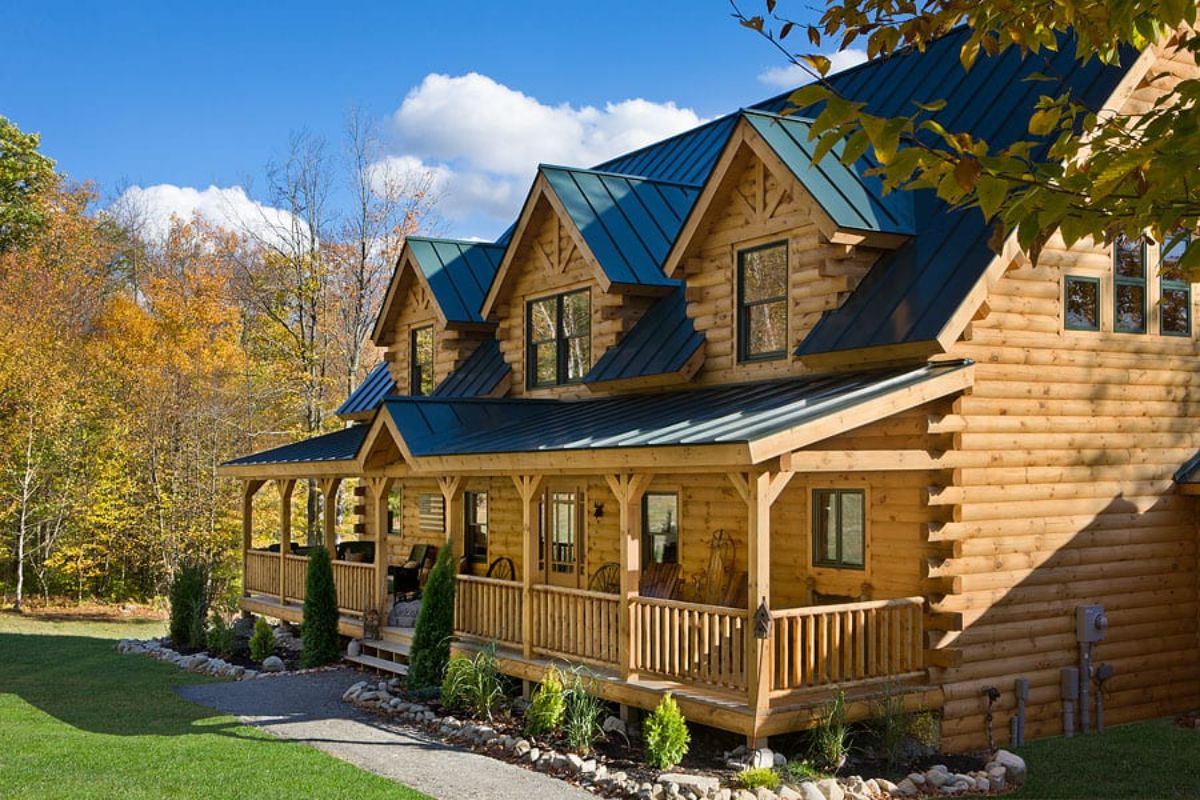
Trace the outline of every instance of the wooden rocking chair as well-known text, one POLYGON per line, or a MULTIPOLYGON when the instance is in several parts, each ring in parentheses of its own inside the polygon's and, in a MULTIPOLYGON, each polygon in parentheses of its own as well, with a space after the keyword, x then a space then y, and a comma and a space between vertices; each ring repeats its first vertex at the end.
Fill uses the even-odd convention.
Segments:
POLYGON ((680 580, 680 565, 676 563, 651 563, 644 568, 641 576, 639 592, 641 596, 662 599, 674 599, 678 591, 680 580))

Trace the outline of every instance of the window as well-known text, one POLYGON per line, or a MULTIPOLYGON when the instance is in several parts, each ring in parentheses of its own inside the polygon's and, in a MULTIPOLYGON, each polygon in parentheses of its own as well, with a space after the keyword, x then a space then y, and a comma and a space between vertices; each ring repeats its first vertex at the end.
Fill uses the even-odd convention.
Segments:
POLYGON ((1180 262, 1190 243, 1190 234, 1184 232, 1171 235, 1163 245, 1160 274, 1160 331, 1162 335, 1191 337, 1191 286, 1180 268, 1180 262))
POLYGON ((813 493, 813 565, 818 566, 857 569, 863 569, 865 565, 865 492, 860 489, 815 489, 813 493))
POLYGON ((643 496, 642 511, 643 548, 642 548, 644 563, 678 563, 678 494, 671 492, 648 492, 643 496))
POLYGON ((411 336, 410 380, 410 393, 415 396, 429 396, 433 390, 434 333, 433 326, 426 326, 412 331, 411 336))
POLYGON ((550 538, 549 567, 551 572, 563 574, 574 574, 576 566, 577 558, 579 519, 579 495, 575 492, 565 491, 552 491, 549 497, 549 528, 550 538))
POLYGON ((465 537, 464 548, 464 553, 472 563, 486 563, 488 556, 488 495, 484 492, 464 492, 464 533, 465 537))
POLYGON ((1129 333, 1145 333, 1147 311, 1146 248, 1144 239, 1130 240, 1122 236, 1114 242, 1114 331, 1129 333))
POLYGON ((1064 300, 1065 312, 1064 325, 1067 330, 1100 331, 1100 280, 1096 278, 1075 276, 1066 276, 1064 282, 1065 302, 1064 300))
POLYGON ((388 500, 388 531, 389 535, 402 536, 403 498, 402 488, 397 486, 389 493, 388 500))
POLYGON ((739 361, 769 360, 787 357, 787 329, 788 304, 787 293, 788 275, 786 241, 738 252, 738 294, 739 302, 738 333, 739 361))
POLYGON ((444 531, 444 497, 439 494, 420 494, 418 499, 419 528, 423 531, 444 531))
POLYGON ((533 388, 580 382, 591 365, 590 336, 590 290, 584 289, 532 301, 528 304, 527 333, 527 386, 533 388))

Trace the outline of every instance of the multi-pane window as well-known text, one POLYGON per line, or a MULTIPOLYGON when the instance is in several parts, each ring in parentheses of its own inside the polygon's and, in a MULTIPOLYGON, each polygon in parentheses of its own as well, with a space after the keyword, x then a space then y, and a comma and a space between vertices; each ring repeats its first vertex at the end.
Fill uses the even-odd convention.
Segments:
POLYGON ((1114 243, 1113 249, 1114 265, 1114 315, 1113 326, 1115 331, 1129 333, 1145 333, 1147 329, 1147 280, 1145 239, 1132 240, 1121 236, 1114 243))
POLYGON ((434 386, 433 366, 434 358, 434 330, 432 325, 412 330, 411 337, 410 368, 410 394, 417 396, 426 396, 432 393, 434 386))
POLYGON ((865 492, 861 489, 814 489, 812 500, 813 522, 813 565, 818 566, 858 569, 863 569, 865 565, 865 492))
POLYGON ((643 497, 643 541, 642 558, 645 563, 678 563, 678 537, 679 501, 678 494, 671 492, 647 492, 643 497))
POLYGON ((1068 330, 1100 331, 1100 280, 1094 277, 1066 276, 1064 280, 1064 300, 1065 312, 1064 325, 1068 330))
POLYGON ((591 365, 590 332, 590 294, 586 288, 529 302, 527 308, 527 343, 528 387, 533 388, 580 382, 591 365))
POLYGON ((464 492, 464 530, 465 540, 464 552, 472 563, 486 563, 488 555, 488 496, 486 492, 464 492))
POLYGON ((738 343, 739 361, 769 360, 786 357, 788 342, 787 324, 788 308, 787 296, 788 274, 786 241, 738 252, 738 343))
POLYGON ((440 494, 420 494, 418 500, 419 528, 424 531, 441 531, 445 530, 444 521, 444 497, 440 494))
POLYGON ((1160 275, 1160 331, 1162 335, 1179 336, 1190 336, 1192 327, 1191 312, 1191 286, 1180 267, 1180 262, 1190 243, 1190 235, 1186 233, 1173 234, 1163 245, 1160 275))
POLYGON ((398 536, 402 535, 403 499, 403 491, 401 487, 397 486, 391 490, 388 496, 388 509, 387 513, 388 521, 388 534, 398 536))

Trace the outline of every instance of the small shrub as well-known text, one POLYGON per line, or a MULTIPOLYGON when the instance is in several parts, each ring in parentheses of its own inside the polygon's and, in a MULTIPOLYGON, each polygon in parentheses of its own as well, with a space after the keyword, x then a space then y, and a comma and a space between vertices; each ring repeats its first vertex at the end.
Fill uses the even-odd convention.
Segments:
POLYGON ((936 751, 940 746, 940 722, 938 717, 933 711, 922 711, 911 714, 908 723, 908 736, 925 749, 936 751))
POLYGON ((316 547, 309 553, 307 567, 302 632, 302 664, 307 668, 322 666, 339 660, 341 656, 338 631, 339 615, 331 559, 326 547, 316 547))
POLYGON ((764 788, 773 791, 779 787, 781 780, 779 775, 773 769, 762 767, 757 768, 749 768, 742 771, 735 777, 738 788, 753 791, 759 788, 764 788))
POLYGON ((894 768, 904 761, 906 741, 908 737, 909 716, 904 707, 903 697, 895 692, 893 685, 889 682, 884 685, 882 696, 874 704, 874 716, 869 726, 874 735, 879 752, 889 768, 894 768))
POLYGON ((556 731, 561 727, 565 713, 565 701, 563 679, 558 670, 552 667, 547 672, 537 690, 533 693, 530 706, 525 713, 525 733, 532 736, 556 731))
POLYGON ((441 688, 442 704, 452 709, 469 710, 474 714, 490 720, 497 709, 503 702, 505 697, 496 663, 494 644, 490 644, 472 658, 461 656, 453 657, 447 664, 441 688))
POLYGON ((564 689, 564 714, 563 727, 569 746, 580 753, 586 753, 590 751, 596 738, 601 734, 601 723, 606 707, 594 690, 594 683, 590 676, 579 670, 574 670, 564 689))
POLYGON ((169 635, 176 647, 204 648, 206 641, 209 595, 208 571, 201 563, 194 561, 184 561, 172 581, 169 591, 170 608, 169 635))
POLYGON ((272 630, 264 617, 258 617, 255 623, 254 631, 249 642, 251 658, 257 662, 261 662, 273 654, 275 647, 275 642, 272 630))
POLYGON ((812 750, 811 755, 818 766, 831 772, 835 772, 844 764, 849 752, 849 739, 845 713, 845 694, 840 690, 835 693, 833 701, 824 709, 814 730, 811 744, 812 750))
POLYGON ((211 618, 206 638, 207 648, 210 653, 222 658, 228 658, 233 655, 235 643, 233 627, 227 623, 221 615, 214 613, 211 618))
POLYGON ((788 762, 782 769, 782 779, 791 784, 798 784, 805 781, 817 781, 829 776, 825 773, 821 772, 808 761, 793 760, 788 762))
POLYGON ((411 649, 408 683, 411 688, 437 687, 441 685, 449 658, 450 641, 453 631, 454 597, 455 593, 455 562, 451 548, 447 546, 441 548, 436 562, 427 579, 415 627, 411 649))
POLYGON ((690 740, 690 734, 684 717, 670 693, 667 693, 643 724, 643 732, 647 763, 656 768, 666 770, 679 764, 688 751, 690 740))

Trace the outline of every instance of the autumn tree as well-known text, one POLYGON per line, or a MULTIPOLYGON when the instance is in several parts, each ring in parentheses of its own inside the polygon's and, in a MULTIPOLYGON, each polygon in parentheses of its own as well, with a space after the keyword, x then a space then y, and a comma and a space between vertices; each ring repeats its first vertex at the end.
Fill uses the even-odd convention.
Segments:
POLYGON ((54 162, 39 152, 40 136, 35 133, 24 133, 10 120, 0 115, 0 254, 30 243, 46 224, 50 192, 58 183, 54 162))
MULTIPOLYGON (((950 204, 975 207, 997 226, 1002 237, 1014 232, 1018 242, 1035 260, 1044 241, 1059 231, 1068 245, 1086 237, 1109 241, 1119 235, 1138 239, 1145 231, 1170 246, 1182 246, 1200 219, 1200 195, 1194 169, 1200 154, 1200 79, 1150 73, 1145 79, 1164 89, 1150 108, 1092 109, 1070 94, 1042 93, 1026 121, 1027 135, 999 146, 952 123, 962 112, 936 97, 893 118, 876 115, 862 103, 840 96, 829 81, 830 59, 814 51, 831 40, 840 50, 863 44, 870 59, 883 59, 908 49, 922 50, 960 24, 968 30, 960 50, 960 68, 967 73, 980 57, 995 57, 1016 48, 1025 58, 1072 48, 1076 62, 1126 63, 1153 45, 1194 57, 1200 48, 1194 0, 1164 3, 1067 0, 1058 3, 937 0, 916 6, 906 0, 831 0, 814 24, 793 18, 784 4, 766 0, 761 13, 746 13, 733 1, 735 18, 770 41, 793 63, 807 69, 815 81, 791 95, 791 105, 815 117, 812 132, 817 154, 826 158, 836 144, 845 143, 842 158, 848 163, 872 151, 886 189, 930 189, 950 204)), ((1192 237, 1180 265, 1192 280, 1200 279, 1200 238, 1192 237)))

